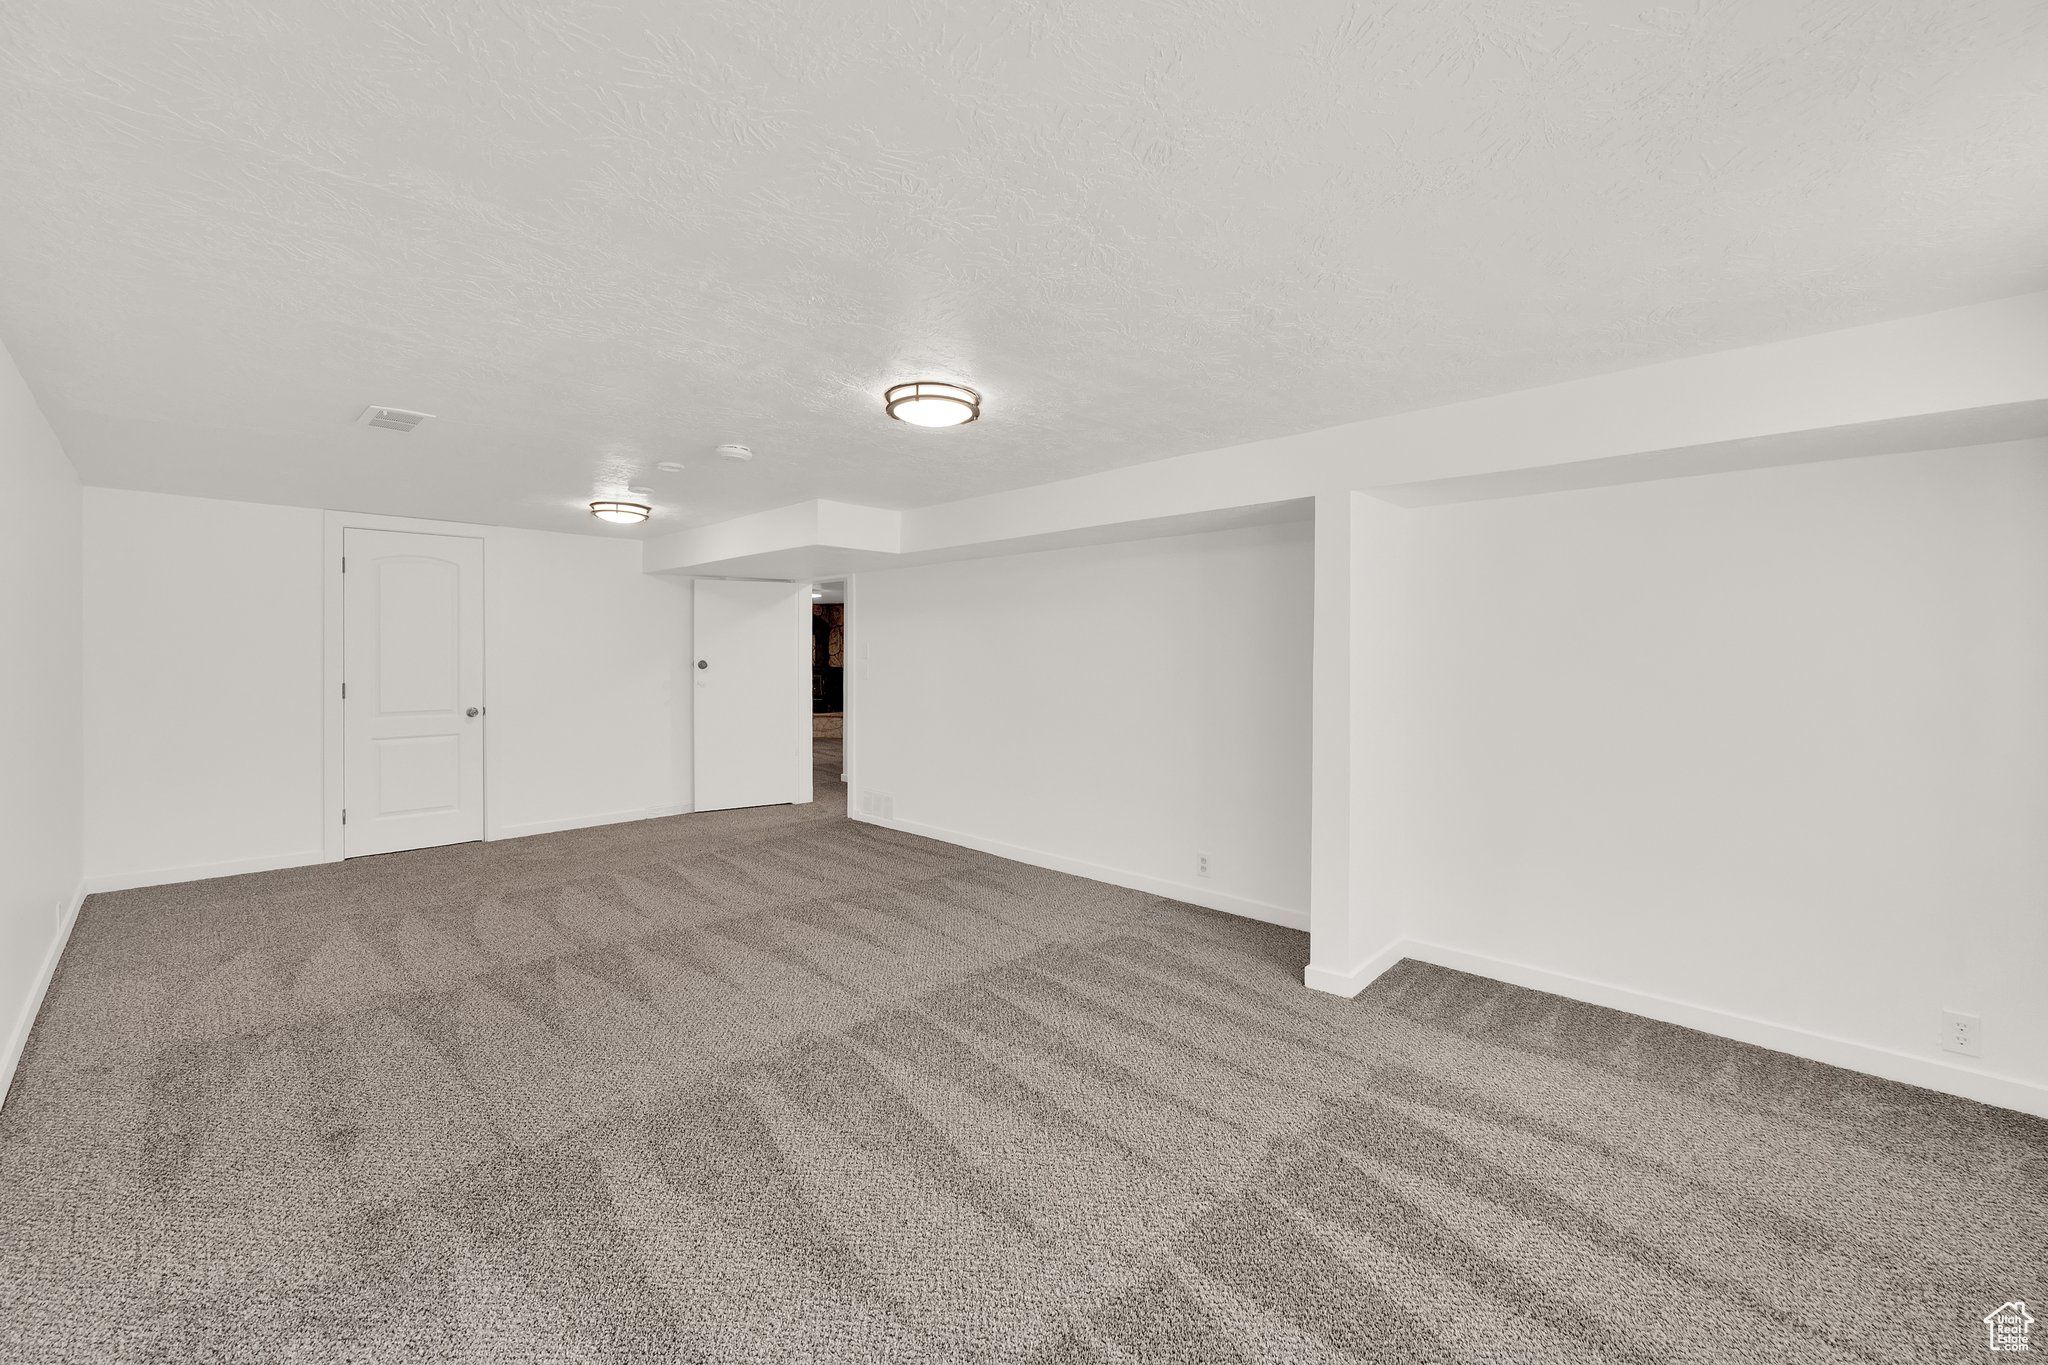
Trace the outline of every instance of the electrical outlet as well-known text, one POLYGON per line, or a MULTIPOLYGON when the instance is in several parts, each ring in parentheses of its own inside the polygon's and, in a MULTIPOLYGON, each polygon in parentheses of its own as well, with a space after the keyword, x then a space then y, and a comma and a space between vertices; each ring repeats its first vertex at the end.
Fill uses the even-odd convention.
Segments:
POLYGON ((1203 853, 1197 856, 1197 875, 1204 878, 1210 877, 1211 872, 1211 860, 1210 855, 1203 853))
POLYGON ((1982 1056, 1982 1022, 1981 1017, 1952 1011, 1944 1011, 1942 1015, 1942 1046, 1944 1050, 1972 1057, 1982 1056))

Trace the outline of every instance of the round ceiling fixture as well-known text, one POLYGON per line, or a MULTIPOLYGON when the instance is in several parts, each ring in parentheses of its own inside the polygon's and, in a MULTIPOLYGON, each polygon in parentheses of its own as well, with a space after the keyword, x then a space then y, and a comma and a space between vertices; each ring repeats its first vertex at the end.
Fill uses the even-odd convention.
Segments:
POLYGON ((884 392, 885 409, 890 417, 921 427, 951 427, 973 422, 979 418, 981 398, 977 392, 964 386, 932 381, 918 381, 892 386, 884 392))
POLYGON ((593 515, 608 522, 627 524, 647 521, 651 513, 651 507, 645 503, 622 500, 595 500, 588 505, 593 515))
POLYGON ((685 465, 680 462, 672 461, 664 461, 657 464, 656 469, 666 473, 680 473, 685 471, 685 465))

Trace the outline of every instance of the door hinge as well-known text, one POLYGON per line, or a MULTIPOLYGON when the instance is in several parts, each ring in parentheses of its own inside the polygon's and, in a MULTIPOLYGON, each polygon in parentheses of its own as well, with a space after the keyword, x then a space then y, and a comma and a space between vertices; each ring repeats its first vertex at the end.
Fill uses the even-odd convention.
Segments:
POLYGON ((344 682, 341 686, 341 695, 342 699, 346 700, 346 683, 344 682))
POLYGON ((341 571, 344 575, 346 572, 346 558, 344 555, 341 560, 341 571))
POLYGON ((347 822, 347 812, 345 807, 341 813, 341 823, 345 826, 347 822))

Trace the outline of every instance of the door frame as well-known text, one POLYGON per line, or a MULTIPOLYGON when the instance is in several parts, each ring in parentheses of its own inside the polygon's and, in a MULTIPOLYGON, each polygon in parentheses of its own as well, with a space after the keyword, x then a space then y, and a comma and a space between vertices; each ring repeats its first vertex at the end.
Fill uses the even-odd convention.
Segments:
POLYGON ((858 590, 857 575, 848 573, 843 580, 844 610, 842 628, 843 686, 842 709, 842 775, 846 788, 849 819, 858 819, 857 779, 858 767, 857 729, 859 725, 857 699, 866 674, 867 657, 863 652, 866 643, 859 638, 858 614, 856 607, 858 590))
MULTIPOLYGON (((334 511, 325 511, 323 534, 323 776, 323 862, 340 862, 345 858, 342 813, 345 803, 345 715, 341 692, 345 671, 344 639, 345 605, 342 566, 346 530, 355 529, 440 535, 475 539, 479 544, 484 577, 479 589, 484 595, 484 673, 481 706, 488 706, 488 584, 489 528, 474 524, 334 511)), ((483 839, 488 842, 493 836, 489 814, 490 728, 484 729, 482 765, 483 839)))

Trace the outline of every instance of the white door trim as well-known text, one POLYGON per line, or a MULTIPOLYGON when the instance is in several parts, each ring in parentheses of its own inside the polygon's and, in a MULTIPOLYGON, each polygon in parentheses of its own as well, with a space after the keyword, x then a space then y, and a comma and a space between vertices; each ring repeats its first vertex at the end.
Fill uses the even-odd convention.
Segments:
MULTIPOLYGON (((341 567, 346 530, 353 529, 414 532, 476 538, 482 547, 487 611, 488 585, 489 528, 474 524, 334 511, 326 511, 324 529, 323 640, 323 861, 340 862, 344 856, 342 812, 345 802, 344 773, 345 731, 341 689, 344 678, 344 582, 341 567)), ((490 751, 487 728, 484 756, 485 839, 491 838, 488 812, 490 751)), ((489 641, 486 635, 484 657, 489 659, 489 641)), ((483 686, 488 691, 488 671, 483 686)))
POLYGON ((850 574, 844 580, 844 617, 842 631, 843 676, 842 771, 846 787, 848 818, 857 818, 859 804, 856 796, 859 767, 857 736, 859 724, 864 658, 860 652, 865 643, 860 639, 859 613, 856 609, 859 576, 850 574))
POLYGON ((793 651, 795 707, 794 723, 798 734, 792 777, 793 804, 804 805, 812 803, 815 797, 813 758, 814 753, 812 696, 815 638, 814 615, 809 582, 796 584, 795 647, 793 651))

